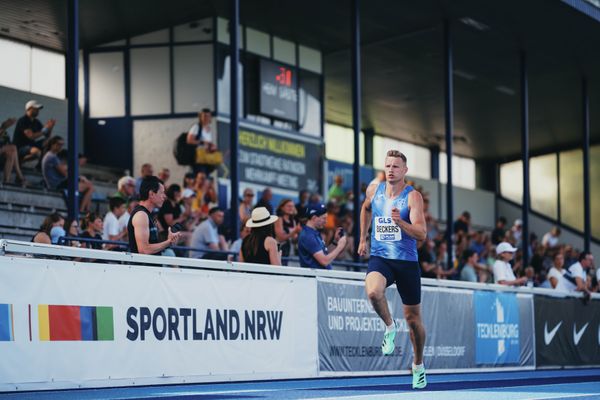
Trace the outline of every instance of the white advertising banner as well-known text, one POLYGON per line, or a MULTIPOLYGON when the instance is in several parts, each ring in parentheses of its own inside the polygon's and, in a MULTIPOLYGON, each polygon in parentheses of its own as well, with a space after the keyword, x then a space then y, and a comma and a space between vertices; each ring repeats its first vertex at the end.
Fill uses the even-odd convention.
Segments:
POLYGON ((231 272, 83 263, 54 260, 0 257, 0 391, 79 387, 310 377, 317 375, 316 279, 231 272))

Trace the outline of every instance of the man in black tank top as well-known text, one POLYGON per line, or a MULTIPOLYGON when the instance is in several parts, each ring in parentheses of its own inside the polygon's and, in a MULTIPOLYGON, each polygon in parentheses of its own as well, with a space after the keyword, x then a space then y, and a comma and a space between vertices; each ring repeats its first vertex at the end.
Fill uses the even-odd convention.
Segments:
POLYGON ((163 183, 155 176, 150 176, 143 179, 140 186, 140 200, 139 204, 132 212, 127 227, 130 251, 133 253, 160 255, 162 251, 179 240, 181 234, 171 232, 171 228, 168 228, 168 237, 166 241, 160 242, 158 238, 158 231, 150 212, 156 208, 160 208, 166 199, 165 191, 163 183))

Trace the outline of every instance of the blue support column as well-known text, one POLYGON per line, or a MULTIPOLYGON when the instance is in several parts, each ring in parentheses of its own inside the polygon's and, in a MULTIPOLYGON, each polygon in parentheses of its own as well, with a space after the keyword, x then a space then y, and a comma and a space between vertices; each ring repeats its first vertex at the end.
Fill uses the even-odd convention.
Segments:
POLYGON ((449 20, 444 20, 444 56, 445 63, 444 67, 445 93, 445 140, 447 160, 447 174, 446 197, 446 217, 447 225, 446 230, 447 252, 447 263, 448 267, 452 267, 453 257, 453 243, 452 239, 453 233, 453 184, 452 175, 453 135, 453 54, 450 24, 449 20))
POLYGON ((528 88, 528 81, 527 60, 525 52, 521 50, 520 57, 520 75, 521 97, 521 149, 523 164, 523 178, 522 219, 523 223, 522 230, 522 242, 523 266, 527 268, 529 257, 528 251, 529 245, 529 224, 528 215, 530 204, 529 181, 529 121, 528 88))
POLYGON ((239 140, 238 136, 239 130, 238 88, 239 54, 239 0, 231 0, 230 5, 230 27, 229 31, 230 35, 230 58, 231 62, 230 89, 230 151, 231 157, 230 161, 231 202, 230 200, 231 224, 231 234, 234 239, 238 237, 239 233, 238 208, 239 208, 239 169, 238 160, 239 140))
POLYGON ((79 124, 78 97, 78 79, 79 69, 78 65, 79 57, 79 0, 69 0, 68 5, 68 35, 67 58, 66 62, 67 72, 68 126, 68 196, 67 200, 68 216, 71 219, 79 219, 79 200, 78 196, 79 166, 78 152, 79 124))
POLYGON ((352 40, 352 112, 354 136, 354 152, 353 175, 353 186, 354 202, 353 217, 355 222, 353 227, 354 247, 354 259, 358 262, 358 254, 357 254, 360 235, 360 170, 360 146, 361 116, 361 81, 360 58, 360 0, 353 0, 351 28, 352 40))
POLYGON ((583 133, 583 172, 584 206, 584 250, 590 253, 591 231, 590 176, 590 127, 589 104, 588 84, 585 76, 582 81, 583 133))

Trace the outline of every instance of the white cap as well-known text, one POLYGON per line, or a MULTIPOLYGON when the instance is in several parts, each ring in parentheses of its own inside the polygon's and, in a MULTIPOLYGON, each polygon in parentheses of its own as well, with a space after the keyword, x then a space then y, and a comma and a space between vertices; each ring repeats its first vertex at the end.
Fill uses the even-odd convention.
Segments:
POLYGON ((517 226, 522 226, 523 223, 521 219, 517 219, 514 221, 514 225, 517 226))
POLYGON ((511 247, 513 246, 509 243, 507 242, 503 242, 499 244, 498 244, 496 248, 496 254, 500 254, 504 252, 509 252, 513 253, 517 251, 517 248, 511 247))
POLYGON ((31 108, 42 109, 43 107, 43 105, 35 100, 31 100, 26 103, 25 108, 26 111, 31 108))
POLYGON ((185 188, 182 193, 182 197, 185 198, 195 197, 196 195, 196 193, 192 190, 188 188, 185 188))

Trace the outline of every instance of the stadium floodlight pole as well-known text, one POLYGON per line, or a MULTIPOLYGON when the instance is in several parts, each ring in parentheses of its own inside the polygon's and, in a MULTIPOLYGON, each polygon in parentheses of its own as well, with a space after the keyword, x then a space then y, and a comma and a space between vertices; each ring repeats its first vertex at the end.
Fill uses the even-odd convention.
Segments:
POLYGON ((443 24, 444 28, 444 54, 445 112, 445 138, 447 166, 446 201, 446 216, 447 266, 450 268, 453 264, 453 243, 452 239, 453 233, 453 180, 452 165, 453 143, 453 54, 451 33, 451 29, 449 20, 445 19, 443 24))
POLYGON ((239 167, 238 162, 239 140, 238 136, 239 132, 239 120, 238 99, 239 95, 238 88, 239 54, 239 0, 231 0, 230 5, 230 20, 229 24, 230 44, 230 61, 231 65, 230 70, 230 136, 230 175, 231 199, 230 203, 231 231, 231 235, 235 240, 239 234, 238 207, 239 209, 239 167))
POLYGON ((79 216, 79 200, 78 196, 79 166, 78 154, 79 120, 78 104, 79 42, 79 0, 68 0, 68 34, 67 61, 66 65, 67 69, 66 79, 67 87, 68 111, 68 196, 67 201, 68 217, 74 220, 78 220, 79 216))
POLYGON ((359 140, 361 128, 361 80, 360 57, 360 0, 353 0, 353 4, 351 22, 352 48, 352 115, 354 135, 354 152, 353 175, 353 217, 355 222, 353 226, 354 248, 353 254, 354 261, 358 261, 358 248, 360 233, 360 156, 360 140, 359 140))
POLYGON ((590 253, 591 231, 590 191, 590 126, 589 103, 588 83, 586 77, 583 77, 582 82, 582 91, 583 143, 583 184, 584 206, 584 250, 590 253))
POLYGON ((520 75, 521 97, 521 149, 523 164, 523 184, 522 207, 522 253, 523 267, 527 267, 529 256, 529 224, 528 215, 530 203, 529 182, 529 104, 527 60, 525 51, 521 49, 520 56, 520 75))

